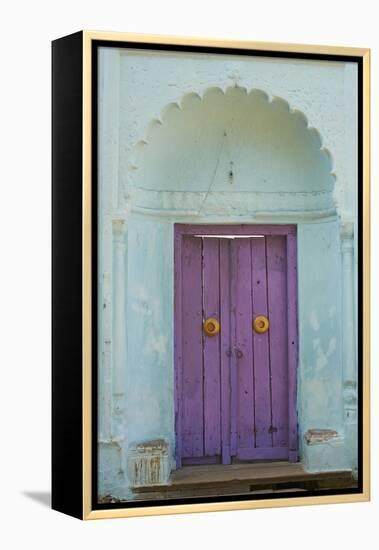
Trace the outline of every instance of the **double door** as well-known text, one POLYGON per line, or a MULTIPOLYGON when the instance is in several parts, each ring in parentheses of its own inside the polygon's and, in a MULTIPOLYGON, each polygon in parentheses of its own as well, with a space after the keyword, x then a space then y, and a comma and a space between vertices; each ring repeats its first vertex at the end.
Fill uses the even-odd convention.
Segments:
POLYGON ((297 459, 296 387, 295 382, 297 354, 296 283, 296 235, 294 226, 180 226, 176 226, 175 273, 175 306, 176 440, 178 465, 215 462, 230 463, 233 458, 244 460, 297 459))

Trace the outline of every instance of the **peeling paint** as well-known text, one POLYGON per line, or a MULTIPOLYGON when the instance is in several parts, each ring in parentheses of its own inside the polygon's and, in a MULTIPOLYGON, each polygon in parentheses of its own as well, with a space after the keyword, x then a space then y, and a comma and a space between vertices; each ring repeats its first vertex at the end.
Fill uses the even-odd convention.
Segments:
POLYGON ((316 353, 316 370, 318 371, 328 366, 329 362, 329 358, 333 355, 337 348, 337 341, 335 337, 333 337, 329 340, 326 351, 324 350, 320 338, 314 339, 313 342, 313 348, 316 353))
POLYGON ((310 314, 310 319, 309 319, 311 326, 314 329, 312 330, 318 331, 320 328, 320 324, 318 320, 317 313, 315 310, 312 310, 310 314))
POLYGON ((169 455, 169 447, 166 441, 159 439, 160 440, 147 441, 136 445, 132 445, 129 450, 129 476, 132 487, 137 487, 162 485, 166 485, 169 481, 170 466, 169 455))

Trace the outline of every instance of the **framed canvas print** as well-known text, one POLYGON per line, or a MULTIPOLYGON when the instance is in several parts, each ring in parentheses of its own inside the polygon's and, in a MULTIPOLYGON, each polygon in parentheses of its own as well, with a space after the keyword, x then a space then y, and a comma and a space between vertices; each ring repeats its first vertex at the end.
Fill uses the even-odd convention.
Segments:
POLYGON ((53 508, 82 519, 360 501, 369 499, 369 49, 246 42, 93 32, 81 32, 53 41, 53 508))

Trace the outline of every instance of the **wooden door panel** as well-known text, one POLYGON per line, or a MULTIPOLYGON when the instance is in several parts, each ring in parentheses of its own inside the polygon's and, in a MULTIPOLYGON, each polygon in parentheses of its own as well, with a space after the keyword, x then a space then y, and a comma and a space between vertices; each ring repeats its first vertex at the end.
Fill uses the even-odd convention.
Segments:
POLYGON ((220 320, 220 244, 217 238, 203 239, 199 237, 187 236, 183 238, 182 253, 182 330, 183 378, 182 382, 183 418, 182 458, 201 458, 221 456, 221 382, 220 335, 208 336, 203 333, 203 321, 210 316, 220 320))
POLYGON ((253 319, 259 315, 268 316, 268 293, 267 276, 266 253, 266 238, 251 238, 251 266, 252 288, 252 304, 253 313, 250 320, 249 327, 253 335, 253 348, 254 382, 255 389, 254 393, 255 413, 255 442, 254 446, 257 448, 267 448, 272 446, 271 415, 271 384, 269 331, 265 333, 260 334, 252 330, 252 325, 253 319))
POLYGON ((231 458, 231 370, 234 359, 231 348, 231 317, 230 313, 231 303, 230 299, 231 293, 230 275, 231 243, 230 239, 220 239, 220 318, 221 322, 220 343, 221 392, 221 438, 222 460, 222 464, 230 464, 231 458))
POLYGON ((235 428, 237 432, 237 454, 239 448, 251 447, 254 443, 254 386, 252 344, 252 330, 251 326, 252 312, 251 289, 251 254, 250 239, 235 239, 232 245, 234 249, 232 268, 233 287, 234 291, 232 297, 232 315, 234 319, 234 333, 232 337, 232 346, 234 354, 234 368, 236 372, 236 398, 234 402, 236 418, 235 428))
POLYGON ((267 244, 267 252, 268 296, 268 314, 270 322, 269 336, 270 350, 272 406, 272 434, 274 447, 288 447, 288 342, 287 319, 287 266, 286 239, 282 236, 270 236, 266 238, 267 244))
POLYGON ((182 249, 182 284, 183 288, 182 297, 182 361, 183 375, 182 380, 183 388, 182 405, 183 409, 182 420, 182 451, 183 457, 200 457, 204 455, 203 394, 202 312, 202 239, 185 236, 183 240, 182 249))
POLYGON ((287 240, 284 235, 235 240, 232 245, 234 251, 231 257, 232 297, 233 346, 244 355, 236 361, 234 374, 232 366, 232 412, 231 425, 234 426, 236 443, 232 448, 232 454, 243 460, 254 459, 271 459, 288 457, 288 428, 289 422, 288 389, 287 273, 287 240), (252 327, 253 318, 262 314, 269 318, 270 326, 268 332, 261 334, 254 331, 252 327))
MULTIPOLYGON (((203 333, 203 373, 204 395, 204 456, 210 456, 221 455, 221 412, 220 349, 220 334, 213 336, 208 336, 203 333)), ((203 308, 203 320, 212 317, 220 321, 220 252, 219 239, 214 238, 198 239, 203 241, 203 270, 202 274, 203 308)))
POLYGON ((230 323, 229 348, 230 364, 230 439, 231 455, 235 456, 237 453, 238 426, 237 421, 238 417, 237 410, 239 395, 238 372, 237 366, 238 360, 235 352, 236 326, 236 313, 235 298, 237 290, 237 284, 238 280, 237 273, 237 249, 234 242, 230 242, 229 268, 230 284, 230 309, 229 313, 230 323))

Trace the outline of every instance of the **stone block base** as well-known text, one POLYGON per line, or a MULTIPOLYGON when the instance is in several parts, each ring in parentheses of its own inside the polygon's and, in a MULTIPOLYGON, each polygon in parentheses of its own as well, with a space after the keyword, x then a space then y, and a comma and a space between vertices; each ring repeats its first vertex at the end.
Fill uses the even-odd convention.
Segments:
POLYGON ((169 445, 165 440, 160 439, 130 445, 128 456, 128 476, 132 487, 144 487, 162 485, 168 485, 170 474, 170 464, 169 445))
POLYGON ((345 442, 344 437, 334 430, 326 429, 311 429, 304 433, 302 460, 305 470, 309 472, 332 471, 346 470, 350 468, 346 455, 345 442))

